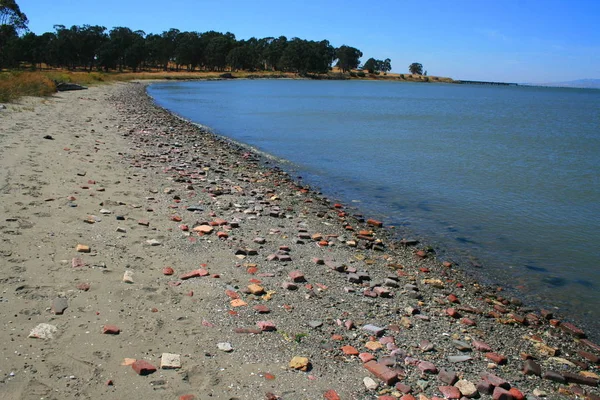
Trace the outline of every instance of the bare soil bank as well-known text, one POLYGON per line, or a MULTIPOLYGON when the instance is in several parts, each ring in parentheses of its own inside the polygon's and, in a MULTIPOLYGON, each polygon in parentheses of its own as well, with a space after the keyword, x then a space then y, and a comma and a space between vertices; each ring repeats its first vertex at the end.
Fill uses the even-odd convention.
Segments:
POLYGON ((198 399, 347 399, 464 397, 499 398, 598 398, 598 367, 600 346, 581 338, 584 333, 544 312, 525 308, 496 288, 483 287, 417 246, 391 242, 387 230, 298 185, 283 172, 264 166, 256 156, 154 106, 144 93, 144 85, 131 83, 97 87, 81 92, 64 92, 48 100, 30 99, 0 112, 0 210, 1 349, 0 390, 4 399, 176 399, 189 394, 198 399), (29 337, 40 324, 46 329, 32 336, 52 335, 48 339, 29 337))

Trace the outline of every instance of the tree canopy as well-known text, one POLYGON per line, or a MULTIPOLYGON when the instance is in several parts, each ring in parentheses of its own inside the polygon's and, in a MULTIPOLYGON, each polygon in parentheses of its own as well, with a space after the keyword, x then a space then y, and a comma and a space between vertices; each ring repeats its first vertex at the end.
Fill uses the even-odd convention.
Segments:
MULTIPOLYGON (((302 75, 327 73, 335 62, 343 73, 358 68, 363 53, 359 49, 345 45, 338 48, 333 47, 328 40, 314 41, 298 38, 272 37, 237 40, 234 34, 211 31, 205 32, 184 32, 173 28, 158 34, 135 31, 127 27, 114 27, 108 31, 105 26, 93 25, 54 26, 54 31, 39 35, 29 32, 19 36, 27 27, 28 19, 21 11, 15 0, 0 0, 0 68, 15 67, 25 63, 34 68, 41 66, 89 70, 156 70, 221 71, 230 70, 294 72, 302 75)), ((386 72, 391 70, 391 60, 382 61, 371 58, 367 64, 375 62, 373 70, 386 72)))
POLYGON ((26 16, 20 9, 18 5, 15 0, 0 0, 0 25, 9 25, 13 27, 16 31, 25 30, 27 29, 28 20, 26 16))
POLYGON ((347 72, 358 67, 360 63, 360 57, 364 56, 361 51, 353 47, 344 45, 337 49, 336 54, 338 61, 337 65, 343 72, 347 72))
POLYGON ((422 75, 423 73, 423 65, 415 62, 415 63, 410 64, 409 69, 409 70, 411 74, 422 75))
POLYGON ((391 70, 391 60, 388 58, 384 60, 378 60, 373 58, 369 58, 365 64, 363 65, 363 69, 366 69, 370 73, 382 72, 386 73, 391 70))

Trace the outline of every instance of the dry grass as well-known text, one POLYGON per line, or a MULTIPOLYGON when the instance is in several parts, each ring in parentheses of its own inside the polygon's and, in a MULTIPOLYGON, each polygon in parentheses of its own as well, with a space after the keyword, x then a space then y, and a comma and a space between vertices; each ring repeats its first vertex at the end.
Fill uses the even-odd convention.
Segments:
POLYGON ((11 102, 23 96, 36 96, 40 97, 50 95, 57 91, 54 83, 46 74, 37 72, 2 72, 0 75, 0 102, 11 102))
MULTIPOLYGON (((87 86, 120 81, 143 80, 182 80, 213 79, 220 78, 221 72, 135 72, 85 72, 58 70, 48 70, 39 72, 23 71, 0 72, 0 102, 11 102, 23 96, 36 96, 41 97, 53 94, 56 90, 54 82, 63 82, 80 84, 87 86)), ((280 78, 284 77, 291 78, 298 77, 293 73, 285 73, 274 71, 264 71, 256 72, 240 71, 231 73, 232 77, 239 78, 264 78, 275 77, 280 78)), ((413 81, 419 82, 425 80, 423 76, 406 74, 394 74, 390 73, 386 75, 381 74, 376 76, 368 74, 363 78, 352 77, 352 79, 367 79, 413 81)), ((429 81, 444 82, 453 82, 451 78, 435 77, 429 77, 429 81)), ((335 69, 329 75, 336 73, 335 69)))

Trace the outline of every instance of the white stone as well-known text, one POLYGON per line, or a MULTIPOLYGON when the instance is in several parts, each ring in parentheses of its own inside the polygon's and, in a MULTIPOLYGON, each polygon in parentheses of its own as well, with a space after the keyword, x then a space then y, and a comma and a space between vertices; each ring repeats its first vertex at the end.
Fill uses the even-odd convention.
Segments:
POLYGON ((181 358, 179 354, 163 353, 162 354, 161 359, 161 363, 160 365, 161 369, 174 369, 181 368, 181 358))
POLYGON ((46 323, 41 323, 31 330, 29 336, 30 338, 49 339, 53 339, 54 335, 57 331, 57 327, 46 323))
POLYGON ((537 397, 546 397, 547 395, 548 394, 544 391, 540 389, 537 388, 533 390, 533 395, 537 397))
POLYGON ((226 352, 230 352, 233 351, 233 348, 231 344, 227 342, 222 342, 217 344, 217 348, 222 351, 226 352))
POLYGON ((112 213, 112 211, 105 209, 101 209, 100 212, 102 214, 107 215, 112 213))
POLYGON ((476 396, 478 392, 476 386, 471 382, 467 380, 459 380, 454 386, 459 389, 462 395, 468 398, 471 398, 476 396))
POLYGON ((372 378, 368 377, 363 378, 363 382, 365 386, 368 390, 376 390, 378 386, 377 382, 375 382, 372 378))
POLYGON ((126 270, 123 277, 123 282, 128 283, 133 283, 133 272, 129 270, 126 270))
POLYGON ((149 239, 151 240, 147 240, 146 243, 152 246, 157 246, 161 244, 161 242, 155 239, 149 239))

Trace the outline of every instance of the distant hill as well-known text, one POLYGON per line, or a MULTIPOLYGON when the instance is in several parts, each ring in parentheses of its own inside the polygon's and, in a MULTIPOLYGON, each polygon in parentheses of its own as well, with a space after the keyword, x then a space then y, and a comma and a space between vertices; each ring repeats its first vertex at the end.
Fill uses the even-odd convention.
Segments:
POLYGON ((600 89, 600 79, 580 79, 578 80, 569 81, 563 82, 541 83, 528 83, 523 85, 543 86, 550 87, 561 87, 584 88, 589 88, 600 89))

